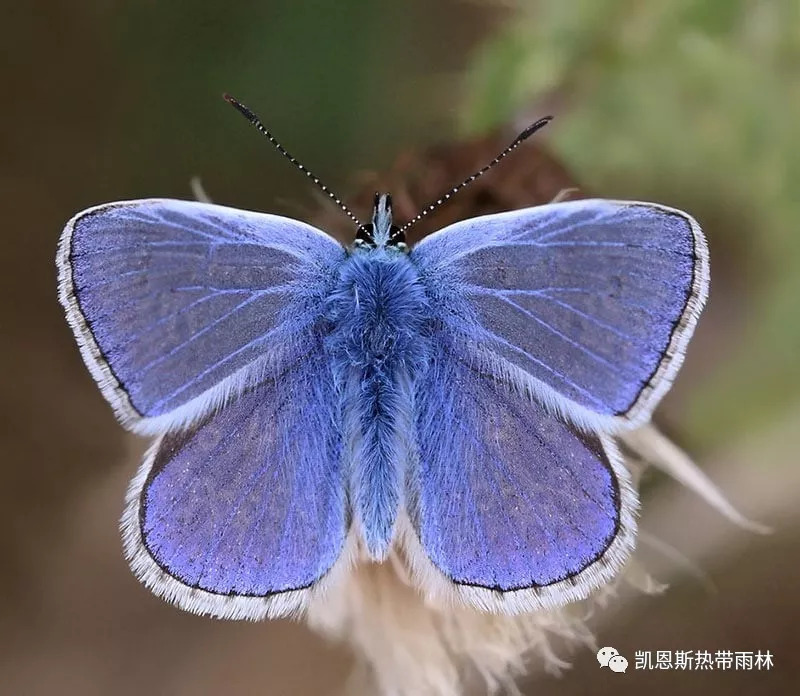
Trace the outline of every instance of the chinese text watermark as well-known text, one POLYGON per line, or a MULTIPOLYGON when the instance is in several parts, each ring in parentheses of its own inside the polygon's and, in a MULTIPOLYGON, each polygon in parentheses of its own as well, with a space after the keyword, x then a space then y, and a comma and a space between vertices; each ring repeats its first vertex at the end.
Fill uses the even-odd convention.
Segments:
MULTIPOLYGON (((712 651, 706 650, 637 650, 634 654, 633 668, 638 670, 727 671, 768 671, 774 667, 774 656, 769 650, 743 651, 721 650, 712 651)), ((597 657, 601 667, 606 667, 615 672, 625 672, 629 661, 613 647, 605 647, 598 650, 597 657)))

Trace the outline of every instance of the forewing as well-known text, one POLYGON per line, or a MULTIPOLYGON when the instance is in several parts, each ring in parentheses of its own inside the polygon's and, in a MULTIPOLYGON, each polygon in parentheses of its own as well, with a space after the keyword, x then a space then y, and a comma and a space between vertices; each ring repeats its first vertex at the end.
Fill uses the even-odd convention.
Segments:
POLYGON ((408 480, 408 512, 410 525, 405 538, 411 564, 423 589, 438 597, 456 596, 482 609, 512 613, 556 606, 585 597, 616 574, 634 546, 637 498, 612 442, 580 431, 548 413, 525 394, 511 390, 491 376, 453 358, 441 347, 417 393, 417 453, 408 480))
POLYGON ((461 339, 456 351, 463 357, 479 355, 488 370, 525 387, 544 402, 579 424, 593 428, 639 424, 646 420, 676 374, 707 294, 709 273, 706 243, 697 223, 684 212, 653 204, 582 199, 482 217, 454 224, 420 242, 411 252, 440 320, 461 339))
POLYGON ((330 581, 338 558, 346 566, 347 554, 343 554, 349 523, 343 477, 340 433, 335 425, 333 389, 329 370, 320 367, 321 352, 317 351, 278 378, 250 390, 188 430, 163 436, 153 447, 131 485, 122 524, 126 555, 134 572, 152 591, 188 611, 224 618, 254 619, 283 615, 302 609, 310 592, 330 581))
POLYGON ((80 213, 66 225, 59 251, 60 298, 81 348, 84 360, 123 424, 143 432, 159 432, 195 421, 258 378, 268 367, 285 366, 305 354, 320 329, 323 302, 336 265, 344 258, 344 249, 334 240, 313 227, 291 219, 194 202, 154 199, 107 204, 80 213))

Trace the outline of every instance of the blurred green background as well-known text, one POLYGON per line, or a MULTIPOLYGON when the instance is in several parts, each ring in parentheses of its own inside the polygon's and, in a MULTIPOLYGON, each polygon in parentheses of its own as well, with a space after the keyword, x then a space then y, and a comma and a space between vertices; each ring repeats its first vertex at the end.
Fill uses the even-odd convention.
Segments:
POLYGON ((777 665, 770 674, 632 673, 599 677, 593 655, 583 653, 563 680, 541 679, 530 688, 538 693, 631 692, 645 687, 654 691, 788 693, 798 674, 800 475, 800 4, 794 0, 605 0, 345 2, 93 0, 3 3, 3 107, 0 113, 0 195, 3 199, 3 354, 1 536, 0 691, 12 694, 327 694, 347 671, 347 656, 287 621, 258 625, 222 624, 179 613, 140 589, 120 555, 116 526, 124 490, 143 446, 118 427, 82 364, 56 300, 54 253, 60 229, 74 212, 102 201, 152 196, 190 198, 189 179, 198 175, 215 202, 303 217, 317 206, 313 192, 219 97, 227 90, 253 107, 288 147, 337 191, 352 193, 364 171, 380 171, 405 151, 522 124, 548 112, 558 116, 542 139, 587 191, 600 196, 652 200, 691 210, 708 233, 712 265, 712 295, 680 377, 658 415, 664 428, 692 453, 746 514, 775 526, 775 535, 759 538, 734 528, 662 476, 650 479, 643 523, 707 572, 715 593, 667 563, 662 572, 675 586, 666 596, 635 601, 600 630, 600 640, 631 654, 638 649, 772 650, 777 665))

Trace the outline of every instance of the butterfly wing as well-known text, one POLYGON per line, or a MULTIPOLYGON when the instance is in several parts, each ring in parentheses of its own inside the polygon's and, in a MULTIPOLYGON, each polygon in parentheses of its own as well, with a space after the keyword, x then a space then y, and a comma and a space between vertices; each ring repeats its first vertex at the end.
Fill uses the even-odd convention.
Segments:
POLYGON ((341 436, 335 424, 335 400, 330 370, 320 368, 324 356, 320 345, 304 361, 299 361, 278 378, 253 387, 218 411, 186 430, 161 436, 147 455, 130 488, 122 525, 125 552, 134 572, 152 591, 188 611, 224 618, 255 619, 285 615, 302 609, 310 593, 331 583, 337 575, 334 566, 345 568, 350 554, 344 551, 349 524, 341 458, 341 436))
POLYGON ((344 247, 317 229, 287 218, 232 209, 204 203, 153 199, 101 205, 78 214, 65 227, 58 254, 59 294, 87 365, 123 424, 142 433, 156 433, 194 422, 268 372, 304 356, 320 329, 321 308, 336 266, 345 256, 344 247))
POLYGON ((653 204, 594 200, 584 200, 537 207, 458 222, 423 240, 410 253, 420 272, 439 320, 462 339, 454 350, 465 359, 479 359, 487 370, 530 391, 536 398, 582 426, 605 430, 644 423, 678 371, 688 342, 707 295, 709 275, 706 243, 697 223, 684 212, 653 204))
POLYGON ((407 485, 408 523, 403 541, 420 586, 435 597, 452 598, 453 590, 460 599, 484 610, 513 613, 551 607, 583 598, 615 575, 630 553, 634 545, 637 498, 615 447, 608 439, 582 433, 533 402, 529 396, 498 381, 495 377, 453 356, 456 350, 445 335, 435 336, 437 350, 418 390, 416 431, 418 450, 413 457, 407 485))

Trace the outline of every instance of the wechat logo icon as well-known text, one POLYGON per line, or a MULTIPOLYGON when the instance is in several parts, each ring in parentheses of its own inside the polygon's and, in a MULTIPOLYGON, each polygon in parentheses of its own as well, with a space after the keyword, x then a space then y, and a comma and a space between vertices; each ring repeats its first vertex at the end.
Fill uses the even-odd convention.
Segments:
POLYGON ((601 667, 607 667, 614 672, 625 672, 628 666, 628 662, 626 658, 620 655, 616 649, 612 647, 603 647, 597 653, 597 659, 601 667))

